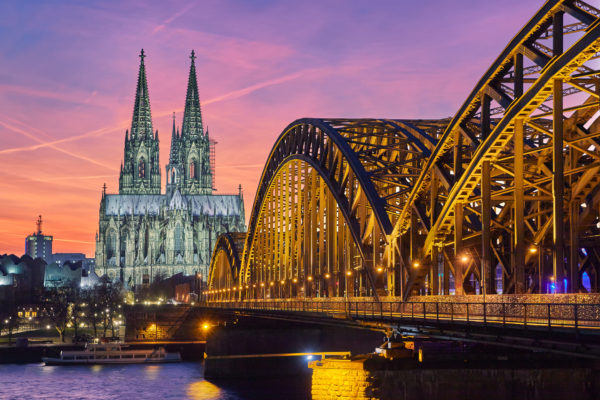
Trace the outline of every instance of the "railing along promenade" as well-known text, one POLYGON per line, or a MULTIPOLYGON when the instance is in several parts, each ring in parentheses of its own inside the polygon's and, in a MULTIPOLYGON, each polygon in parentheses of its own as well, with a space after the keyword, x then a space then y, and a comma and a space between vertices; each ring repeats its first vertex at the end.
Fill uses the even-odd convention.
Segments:
POLYGON ((244 311, 257 311, 295 313, 302 313, 335 318, 344 318, 357 320, 413 324, 445 324, 505 327, 545 329, 549 330, 562 329, 600 333, 600 296, 596 294, 567 294, 565 295, 489 295, 489 300, 484 302, 481 296, 434 296, 414 297, 405 302, 394 299, 376 301, 371 298, 316 298, 272 299, 233 301, 213 301, 206 303, 207 307, 244 311))

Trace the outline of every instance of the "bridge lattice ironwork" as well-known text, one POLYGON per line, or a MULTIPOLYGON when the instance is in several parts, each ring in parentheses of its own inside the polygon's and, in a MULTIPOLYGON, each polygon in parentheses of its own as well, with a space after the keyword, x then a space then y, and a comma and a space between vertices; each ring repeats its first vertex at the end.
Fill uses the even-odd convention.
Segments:
POLYGON ((394 298, 405 302, 410 295, 484 294, 506 293, 521 294, 600 291, 600 69, 600 12, 584 1, 552 0, 548 0, 506 47, 482 77, 453 118, 432 120, 354 119, 302 119, 292 122, 280 135, 268 157, 257 191, 247 233, 219 241, 213 256, 207 298, 211 300, 316 297, 369 297, 376 301, 394 298), (590 278, 590 286, 584 285, 583 275, 590 278))

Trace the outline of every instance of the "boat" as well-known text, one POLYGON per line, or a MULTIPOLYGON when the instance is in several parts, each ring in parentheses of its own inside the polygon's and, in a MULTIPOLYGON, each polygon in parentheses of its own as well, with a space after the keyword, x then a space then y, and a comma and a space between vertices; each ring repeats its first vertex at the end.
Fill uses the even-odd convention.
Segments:
POLYGON ((88 343, 83 350, 65 350, 61 351, 59 357, 43 357, 42 360, 46 365, 66 365, 97 364, 131 364, 154 363, 172 363, 181 361, 181 356, 179 352, 172 353, 166 352, 165 347, 160 347, 153 349, 128 349, 127 346, 119 343, 93 344, 88 343))

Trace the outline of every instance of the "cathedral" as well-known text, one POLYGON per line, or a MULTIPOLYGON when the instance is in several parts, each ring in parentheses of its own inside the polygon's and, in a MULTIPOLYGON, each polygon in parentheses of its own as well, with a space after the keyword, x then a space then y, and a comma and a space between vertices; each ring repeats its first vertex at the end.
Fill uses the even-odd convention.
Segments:
POLYGON ((144 58, 146 57, 142 49, 131 129, 126 131, 124 145, 124 159, 121 165, 118 194, 107 194, 105 185, 102 195, 99 212, 99 229, 96 236, 96 272, 126 283, 130 288, 151 283, 157 277, 169 277, 180 272, 187 275, 200 274, 206 280, 213 246, 219 234, 230 231, 246 231, 241 185, 238 194, 228 195, 214 194, 215 189, 213 184, 214 164, 213 150, 208 131, 204 131, 198 92, 194 52, 191 53, 191 63, 182 125, 180 130, 176 125, 174 115, 169 160, 166 166, 166 194, 161 194, 161 170, 159 158, 159 133, 153 130, 144 58))

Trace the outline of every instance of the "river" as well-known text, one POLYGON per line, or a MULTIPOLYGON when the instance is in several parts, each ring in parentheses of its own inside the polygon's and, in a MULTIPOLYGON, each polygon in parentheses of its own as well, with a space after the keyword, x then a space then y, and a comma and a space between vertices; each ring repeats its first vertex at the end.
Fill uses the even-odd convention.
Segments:
POLYGON ((46 400, 59 399, 70 400, 81 399, 100 400, 113 399, 142 400, 159 399, 228 400, 278 399, 292 400, 309 398, 309 381, 305 378, 289 378, 283 379, 209 382, 203 379, 202 363, 198 362, 186 362, 175 364, 153 365, 93 366, 45 366, 41 364, 26 364, 20 365, 8 364, 0 365, 0 400, 46 400))

